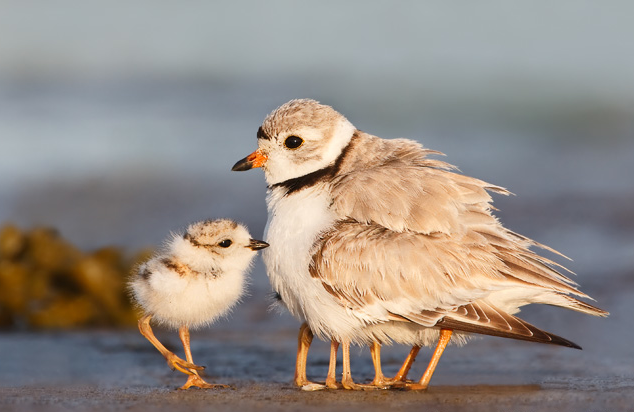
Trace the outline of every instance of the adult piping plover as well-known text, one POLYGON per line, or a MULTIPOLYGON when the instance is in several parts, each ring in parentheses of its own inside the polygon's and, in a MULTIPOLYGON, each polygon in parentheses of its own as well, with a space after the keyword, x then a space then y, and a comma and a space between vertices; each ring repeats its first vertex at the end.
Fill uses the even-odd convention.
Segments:
POLYGON ((234 164, 233 171, 263 167, 268 185, 267 205, 269 215, 265 238, 272 245, 263 255, 273 289, 292 314, 306 322, 300 329, 295 379, 297 385, 306 385, 306 357, 313 334, 331 341, 331 365, 326 383, 330 387, 336 387, 334 372, 337 347, 341 342, 343 353, 343 388, 359 389, 350 376, 349 343, 371 345, 376 374, 374 385, 383 386, 391 382, 383 378, 380 368, 380 343, 392 341, 412 345, 413 350, 396 377, 403 381, 419 347, 439 342, 426 372, 417 384, 408 384, 409 389, 425 389, 440 357, 452 334, 462 342, 471 332, 578 348, 574 343, 539 329, 514 316, 521 306, 532 303, 550 304, 598 316, 608 313, 571 296, 590 298, 575 287, 575 283, 557 271, 558 264, 529 250, 534 247, 555 251, 507 229, 492 215, 490 192, 509 194, 505 189, 456 172, 453 166, 427 156, 440 154, 407 139, 385 140, 360 131, 338 112, 313 100, 293 100, 278 108, 265 119, 257 134, 258 150, 234 164))
POLYGON ((186 389, 192 386, 204 388, 226 387, 226 385, 210 384, 203 380, 197 372, 205 368, 193 363, 190 347, 189 329, 208 325, 228 312, 238 301, 244 292, 245 274, 257 251, 268 246, 266 242, 252 239, 245 227, 231 220, 221 219, 198 222, 190 225, 184 234, 176 234, 167 242, 162 252, 140 266, 129 282, 133 297, 145 314, 138 322, 141 332, 159 351, 167 360, 168 366, 188 375, 188 381, 179 389, 186 389), (178 330, 186 356, 185 361, 167 349, 154 335, 150 325, 151 318, 178 330))

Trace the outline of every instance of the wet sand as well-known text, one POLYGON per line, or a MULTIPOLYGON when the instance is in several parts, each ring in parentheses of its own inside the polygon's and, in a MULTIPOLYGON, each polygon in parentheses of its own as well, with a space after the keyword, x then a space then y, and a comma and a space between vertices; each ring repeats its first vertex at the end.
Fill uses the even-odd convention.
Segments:
POLYGON ((330 410, 367 411, 395 408, 402 410, 456 411, 468 410, 473 411, 511 410, 516 411, 601 411, 630 410, 634 396, 624 390, 589 390, 572 392, 560 389, 543 388, 538 385, 512 386, 465 386, 461 387, 443 386, 432 388, 427 393, 399 392, 336 392, 308 393, 270 384, 257 384, 249 383, 238 389, 187 392, 137 388, 118 391, 89 388, 39 388, 27 391, 15 389, 2 389, 2 407, 4 411, 21 410, 41 411, 54 410, 152 410, 156 411, 171 410, 190 410, 238 411, 251 410, 305 411, 330 410))

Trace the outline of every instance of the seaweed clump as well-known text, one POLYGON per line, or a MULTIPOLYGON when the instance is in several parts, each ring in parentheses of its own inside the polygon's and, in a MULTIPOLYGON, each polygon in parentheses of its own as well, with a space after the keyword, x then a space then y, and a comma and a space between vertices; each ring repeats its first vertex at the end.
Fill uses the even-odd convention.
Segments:
POLYGON ((87 327, 105 327, 128 326, 135 324, 137 316, 127 295, 125 284, 127 277, 136 264, 150 255, 152 251, 143 251, 129 257, 118 247, 108 247, 88 252, 82 251, 61 237, 55 229, 39 227, 24 231, 11 224, 7 224, 0 228, 0 328, 9 329, 65 329, 87 327))

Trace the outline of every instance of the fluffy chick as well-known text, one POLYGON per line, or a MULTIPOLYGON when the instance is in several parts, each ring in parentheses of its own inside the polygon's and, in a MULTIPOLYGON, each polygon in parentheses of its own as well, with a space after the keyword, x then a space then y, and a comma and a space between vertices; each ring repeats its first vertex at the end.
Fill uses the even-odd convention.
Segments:
POLYGON ((188 381, 179 389, 187 389, 193 386, 203 388, 227 387, 223 385, 206 383, 198 374, 204 367, 194 364, 191 355, 189 330, 207 326, 226 313, 239 301, 245 290, 245 275, 257 251, 270 246, 265 242, 253 239, 245 227, 231 220, 220 219, 203 221, 191 224, 184 234, 175 234, 166 244, 162 251, 146 262, 139 266, 129 283, 134 299, 145 315, 137 323, 141 332, 159 351, 167 360, 168 366, 188 375, 188 381), (178 329, 186 357, 185 361, 167 349, 155 336, 150 326, 152 318, 171 328, 178 329))

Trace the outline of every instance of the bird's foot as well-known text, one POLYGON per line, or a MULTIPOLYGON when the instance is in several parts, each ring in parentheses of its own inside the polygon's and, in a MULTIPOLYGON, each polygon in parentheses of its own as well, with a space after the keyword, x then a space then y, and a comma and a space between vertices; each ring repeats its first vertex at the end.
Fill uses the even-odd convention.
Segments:
POLYGON ((365 391, 370 390, 374 390, 379 389, 378 387, 371 385, 373 384, 368 385, 364 384, 358 384, 352 381, 352 379, 343 379, 341 383, 341 385, 344 389, 349 390, 363 390, 365 391))
POLYGON ((373 386, 378 389, 389 389, 393 385, 399 382, 394 379, 383 377, 379 377, 381 378, 375 378, 369 385, 373 386))
POLYGON ((314 383, 305 378, 307 377, 299 378, 301 377, 295 377, 294 382, 296 386, 301 388, 302 387, 313 384, 314 383))
POLYGON ((196 371, 205 369, 205 366, 199 366, 185 360, 170 352, 166 357, 168 366, 173 370, 177 370, 188 375, 193 375, 196 371))
POLYGON ((211 384, 205 381, 197 374, 190 374, 187 381, 181 388, 180 386, 179 390, 186 390, 192 387, 196 387, 204 389, 210 389, 229 388, 229 385, 219 384, 211 384))
POLYGON ((417 382, 411 381, 407 380, 409 381, 402 381, 394 382, 391 386, 392 389, 395 389, 407 391, 423 391, 428 389, 428 385, 423 385, 417 382))
POLYGON ((370 384, 380 389, 403 389, 409 385, 417 384, 417 382, 407 379, 400 379, 396 376, 392 378, 383 377, 378 379, 376 377, 370 384))
POLYGON ((325 382, 325 386, 329 389, 341 389, 343 388, 342 384, 338 383, 335 378, 327 378, 325 382))

